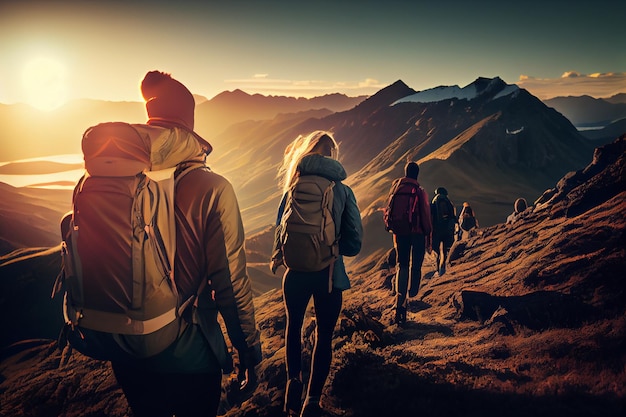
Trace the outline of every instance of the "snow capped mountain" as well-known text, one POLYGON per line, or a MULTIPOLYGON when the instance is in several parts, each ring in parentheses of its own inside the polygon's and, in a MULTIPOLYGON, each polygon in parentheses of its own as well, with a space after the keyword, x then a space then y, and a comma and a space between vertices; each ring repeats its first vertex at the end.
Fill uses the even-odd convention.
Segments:
POLYGON ((520 89, 515 85, 511 85, 507 84, 498 77, 492 79, 480 77, 472 83, 462 88, 457 85, 451 86, 440 86, 418 92, 415 94, 404 97, 391 104, 393 105, 404 102, 425 103, 432 103, 450 99, 467 100, 471 100, 483 95, 492 94, 494 100, 498 98, 516 93, 520 89))

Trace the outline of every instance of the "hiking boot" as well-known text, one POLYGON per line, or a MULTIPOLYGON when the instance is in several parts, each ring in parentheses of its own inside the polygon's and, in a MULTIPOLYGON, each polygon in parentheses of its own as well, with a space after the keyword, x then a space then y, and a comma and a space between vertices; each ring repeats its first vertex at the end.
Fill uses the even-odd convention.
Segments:
POLYGON ((303 385, 301 381, 297 378, 292 378, 287 381, 286 389, 285 394, 285 400, 284 411, 287 416, 292 417, 296 417, 300 416, 300 412, 302 408, 302 399, 303 385))
POLYGON ((406 322, 406 308, 402 307, 397 307, 393 323, 396 324, 400 325, 406 322))

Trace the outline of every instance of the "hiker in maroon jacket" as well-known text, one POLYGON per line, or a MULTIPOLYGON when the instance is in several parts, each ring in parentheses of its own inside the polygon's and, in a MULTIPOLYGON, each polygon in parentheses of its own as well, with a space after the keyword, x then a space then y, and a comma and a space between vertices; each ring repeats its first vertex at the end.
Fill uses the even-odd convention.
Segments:
MULTIPOLYGON (((417 181, 419 170, 418 164, 410 161, 405 167, 405 177, 399 178, 393 181, 389 195, 389 203, 393 201, 394 194, 401 188, 411 190, 412 195, 409 222, 407 227, 395 227, 390 224, 386 226, 393 234, 393 240, 397 258, 396 275, 396 294, 394 323, 401 324, 406 321, 407 297, 414 297, 418 294, 421 278, 421 269, 426 249, 431 247, 431 235, 432 229, 430 207, 430 202, 426 192, 417 181)), ((387 224, 387 214, 384 220, 387 224)), ((391 213, 393 209, 386 210, 391 213)))

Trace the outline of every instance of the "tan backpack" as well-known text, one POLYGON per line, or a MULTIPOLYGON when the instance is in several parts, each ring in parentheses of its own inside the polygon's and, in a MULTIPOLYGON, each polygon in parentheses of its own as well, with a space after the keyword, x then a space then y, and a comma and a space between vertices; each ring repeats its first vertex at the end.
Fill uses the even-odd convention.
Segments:
POLYGON ((150 139, 134 125, 123 123, 104 123, 86 130, 82 141, 86 172, 75 188, 73 198, 73 210, 61 221, 63 269, 55 289, 57 293, 65 286, 64 303, 65 326, 63 336, 71 345, 82 353, 97 359, 108 360, 123 359, 127 357, 148 357, 159 353, 175 341, 185 326, 182 313, 192 300, 181 300, 174 279, 174 265, 176 242, 176 233, 174 213, 174 195, 176 183, 187 173, 204 165, 197 163, 182 165, 156 171, 148 171, 151 151, 150 139))
POLYGON ((282 247, 283 258, 286 266, 294 271, 320 271, 332 264, 338 256, 338 244, 335 225, 332 215, 335 183, 323 177, 315 175, 306 175, 298 177, 287 193, 285 207, 280 226, 280 243, 282 247))

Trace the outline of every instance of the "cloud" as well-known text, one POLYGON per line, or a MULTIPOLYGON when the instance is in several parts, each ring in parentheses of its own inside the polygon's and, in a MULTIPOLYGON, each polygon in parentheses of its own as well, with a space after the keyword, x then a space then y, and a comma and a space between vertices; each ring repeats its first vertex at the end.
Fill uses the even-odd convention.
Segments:
POLYGON ((584 75, 579 73, 575 71, 568 71, 564 73, 563 73, 561 77, 562 78, 575 78, 583 76, 584 78, 584 75))
POLYGON ((359 81, 336 81, 314 80, 298 80, 276 79, 269 77, 269 74, 254 74, 251 78, 243 79, 233 79, 225 80, 224 83, 229 86, 234 86, 251 94, 257 93, 267 95, 281 95, 312 98, 312 97, 335 93, 342 93, 349 96, 370 95, 387 86, 373 78, 369 78, 359 81))
POLYGON ((374 87, 378 88, 381 87, 379 81, 375 79, 369 78, 368 78, 362 82, 359 83, 359 87, 374 87))
POLYGON ((566 71, 558 78, 539 78, 526 75, 520 75, 519 80, 516 84, 521 88, 527 89, 530 93, 541 99, 547 99, 562 96, 577 96, 588 95, 597 98, 603 98, 610 97, 619 93, 626 93, 626 72, 618 72, 585 74, 575 71, 566 71))

